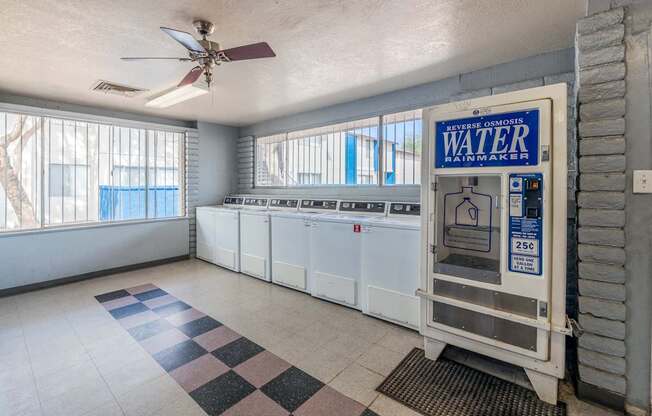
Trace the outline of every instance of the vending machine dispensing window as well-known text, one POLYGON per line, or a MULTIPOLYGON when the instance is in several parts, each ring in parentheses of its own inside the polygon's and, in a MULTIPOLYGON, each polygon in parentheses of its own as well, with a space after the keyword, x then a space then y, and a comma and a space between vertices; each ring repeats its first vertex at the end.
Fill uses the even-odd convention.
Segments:
POLYGON ((426 357, 436 359, 448 343, 524 367, 540 398, 550 402, 557 402, 557 379, 564 377, 564 346, 567 333, 565 310, 566 219, 566 85, 561 84, 433 107, 424 112, 423 154, 429 156, 422 178, 422 239, 423 243, 421 297, 421 333, 425 336, 426 357))

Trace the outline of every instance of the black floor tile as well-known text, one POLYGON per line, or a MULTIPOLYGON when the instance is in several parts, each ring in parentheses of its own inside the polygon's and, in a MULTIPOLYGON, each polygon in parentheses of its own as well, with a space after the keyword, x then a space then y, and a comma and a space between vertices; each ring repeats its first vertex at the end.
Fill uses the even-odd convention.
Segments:
POLYGON ((190 395, 202 408, 208 415, 219 415, 237 403, 257 389, 237 374, 231 370, 191 392, 190 395))
POLYGON ((132 335, 132 337, 138 341, 144 340, 161 332, 174 328, 167 320, 163 319, 159 319, 132 328, 127 331, 132 335))
POLYGON ((140 301, 145 301, 151 299, 162 296, 167 295, 167 292, 161 289, 157 288, 149 291, 133 295, 140 301))
POLYGON ((130 293, 125 290, 119 290, 111 292, 110 292, 95 296, 96 300, 101 303, 120 298, 125 297, 130 295, 130 293))
POLYGON ((208 352, 192 340, 188 340, 174 346, 153 355, 153 357, 165 370, 169 372, 185 364, 198 358, 207 353, 208 352))
POLYGON ((363 412, 360 416, 379 416, 378 414, 367 408, 363 412))
POLYGON ((178 301, 173 303, 159 307, 153 309, 153 311, 162 317, 166 317, 184 310, 191 308, 191 306, 181 301, 178 301))
POLYGON ((115 319, 119 319, 149 310, 144 304, 140 303, 133 304, 111 310, 109 312, 115 319))
POLYGON ((294 411, 321 389, 324 385, 322 382, 295 367, 292 367, 287 370, 260 388, 266 395, 290 412, 294 411))
POLYGON ((178 327, 179 330, 189 337, 193 338, 218 327, 223 326, 220 322, 208 316, 203 317, 187 323, 178 327))
POLYGON ((214 356, 231 368, 232 368, 256 355, 264 350, 264 348, 244 337, 242 337, 212 352, 214 356))

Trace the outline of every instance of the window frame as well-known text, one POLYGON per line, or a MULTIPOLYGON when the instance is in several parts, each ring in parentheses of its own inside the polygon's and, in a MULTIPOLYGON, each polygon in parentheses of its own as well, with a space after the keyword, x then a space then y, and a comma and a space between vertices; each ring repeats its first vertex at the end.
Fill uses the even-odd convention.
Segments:
MULTIPOLYGON (((44 141, 41 137, 39 164, 41 168, 37 175, 37 180, 40 181, 38 198, 35 202, 37 215, 39 222, 38 227, 28 228, 20 228, 0 229, 0 238, 10 236, 28 234, 34 234, 67 230, 83 229, 153 222, 185 220, 189 219, 189 207, 187 183, 188 134, 198 129, 185 126, 183 121, 176 124, 167 124, 133 120, 109 116, 105 116, 19 104, 0 102, 0 112, 32 117, 36 118, 42 129, 47 118, 81 123, 97 124, 99 136, 99 126, 105 125, 111 128, 145 129, 147 141, 147 132, 151 131, 181 134, 178 148, 174 149, 178 157, 178 174, 179 202, 180 215, 176 215, 164 217, 148 217, 147 207, 144 218, 99 220, 99 206, 98 208, 98 220, 80 221, 65 223, 45 224, 45 199, 46 187, 42 184, 50 179, 43 164, 46 160, 46 156, 43 151, 44 141)), ((145 165, 145 186, 146 192, 149 186, 147 182, 148 162, 146 158, 145 165)), ((150 147, 145 145, 146 155, 150 147)), ((147 205, 147 192, 144 197, 147 205)))
MULTIPOLYGON (((423 111, 427 107, 418 107, 414 108, 400 109, 394 111, 386 112, 376 115, 366 116, 309 127, 289 131, 275 132, 259 136, 253 136, 253 188, 267 189, 271 190, 276 189, 325 189, 380 188, 385 187, 395 189, 420 188, 421 170, 415 168, 413 181, 419 183, 411 183, 389 184, 385 183, 386 166, 384 158, 384 148, 386 141, 384 135, 384 131, 385 117, 397 114, 413 111, 423 111), (288 185, 287 174, 285 172, 285 183, 282 185, 268 185, 260 184, 257 172, 258 168, 258 156, 257 147, 259 138, 261 139, 273 136, 285 136, 284 142, 286 143, 285 165, 288 166, 288 145, 291 135, 301 132, 328 128, 344 124, 355 123, 371 119, 377 119, 376 125, 378 129, 378 146, 376 150, 376 157, 378 162, 377 183, 367 184, 358 183, 356 184, 312 184, 288 185)), ((423 112, 420 120, 423 122, 423 112)), ((416 144, 416 134, 415 136, 415 146, 416 144)))

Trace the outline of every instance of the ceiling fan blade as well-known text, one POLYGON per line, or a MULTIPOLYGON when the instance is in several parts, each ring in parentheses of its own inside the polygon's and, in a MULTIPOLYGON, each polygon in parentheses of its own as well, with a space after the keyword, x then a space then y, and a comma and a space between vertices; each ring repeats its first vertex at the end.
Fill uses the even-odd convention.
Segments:
POLYGON ((206 53, 205 48, 190 34, 186 32, 180 31, 173 29, 163 27, 159 28, 189 50, 196 53, 206 53))
POLYGON ((192 69, 182 80, 178 85, 178 87, 181 87, 192 84, 199 79, 199 78, 203 72, 203 68, 202 68, 198 66, 192 69))
POLYGON ((265 42, 259 42, 261 43, 256 43, 233 48, 222 50, 217 53, 225 56, 230 61, 234 61, 260 58, 275 57, 276 55, 269 45, 265 42))
POLYGON ((191 59, 189 58, 164 57, 122 57, 121 60, 126 61, 148 60, 168 60, 187 61, 191 61, 191 59))

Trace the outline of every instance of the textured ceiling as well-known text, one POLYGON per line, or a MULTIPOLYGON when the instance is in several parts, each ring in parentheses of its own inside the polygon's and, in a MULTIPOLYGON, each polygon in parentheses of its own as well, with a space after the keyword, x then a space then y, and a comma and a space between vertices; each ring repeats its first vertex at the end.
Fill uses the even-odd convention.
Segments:
POLYGON ((586 0, 184 0, 0 0, 0 91, 73 103, 187 120, 201 120, 233 125, 242 125, 402 88, 548 51, 571 47, 576 19, 582 14, 586 0), (277 58, 231 63, 216 68, 213 93, 164 110, 155 110, 144 107, 147 98, 176 84, 192 67, 192 63, 168 62, 121 62, 120 56, 185 56, 183 48, 158 29, 160 25, 193 32, 191 22, 198 17, 215 22, 216 30, 212 38, 225 48, 266 40, 278 54, 277 58), (91 92, 90 87, 98 78, 150 90, 137 98, 124 98, 91 92))

